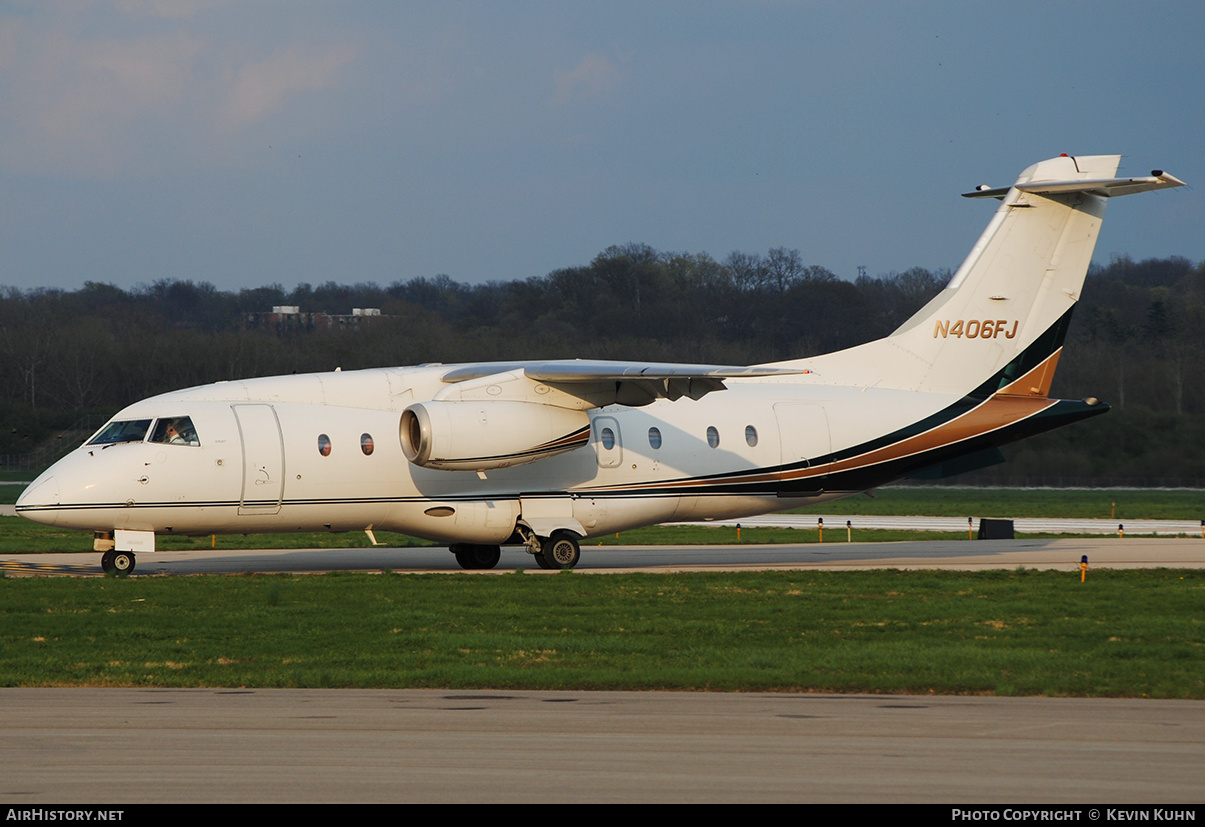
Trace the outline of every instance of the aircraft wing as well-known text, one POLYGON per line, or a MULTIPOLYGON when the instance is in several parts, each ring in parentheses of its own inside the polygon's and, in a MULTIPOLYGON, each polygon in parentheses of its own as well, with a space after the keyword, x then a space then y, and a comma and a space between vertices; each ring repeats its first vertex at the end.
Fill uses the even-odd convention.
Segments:
POLYGON ((454 385, 474 385, 492 381, 497 385, 522 377, 530 382, 545 384, 571 396, 590 401, 592 406, 600 407, 609 404, 644 405, 658 398, 676 400, 685 396, 697 400, 708 393, 724 389, 724 380, 731 378, 764 377, 806 373, 802 369, 594 360, 554 360, 539 362, 486 363, 458 366, 443 374, 442 381, 454 385))

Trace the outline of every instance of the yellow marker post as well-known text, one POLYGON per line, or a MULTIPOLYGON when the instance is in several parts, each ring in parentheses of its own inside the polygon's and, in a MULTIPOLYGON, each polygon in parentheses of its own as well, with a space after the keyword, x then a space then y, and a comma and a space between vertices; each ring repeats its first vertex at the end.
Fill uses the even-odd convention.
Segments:
POLYGON ((850 520, 847 520, 846 526, 847 528, 847 542, 852 542, 852 524, 850 520))
POLYGON ((214 535, 211 535, 211 548, 216 548, 216 534, 212 534, 214 535))
POLYGON ((973 518, 968 516, 968 540, 973 540, 973 518))
POLYGON ((1081 583, 1085 582, 1087 567, 1088 569, 1088 560, 1087 555, 1082 555, 1081 560, 1081 583))
POLYGON ((736 525, 736 533, 737 541, 739 544, 741 537, 741 526, 738 522, 736 525))
POLYGON ((818 542, 823 543, 823 517, 818 518, 818 542))
POLYGON ((1123 524, 1119 524, 1118 529, 1118 537, 1123 539, 1124 535, 1124 526, 1123 524))

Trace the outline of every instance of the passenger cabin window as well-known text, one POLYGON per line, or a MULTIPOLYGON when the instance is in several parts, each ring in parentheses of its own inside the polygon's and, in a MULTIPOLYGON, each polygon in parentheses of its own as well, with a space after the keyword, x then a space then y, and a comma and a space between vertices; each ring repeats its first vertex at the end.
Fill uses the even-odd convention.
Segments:
POLYGON ((329 456, 331 452, 331 441, 327 434, 320 434, 318 437, 318 449, 321 456, 329 456))
POLYGON ((745 430, 745 436, 747 444, 751 447, 755 447, 758 443, 758 435, 755 427, 751 425, 748 425, 745 430))
POLYGON ((132 442, 142 442, 151 424, 151 419, 138 420, 116 421, 111 422, 87 444, 92 445, 107 445, 132 442))
POLYGON ((189 416, 162 418, 157 421, 153 432, 150 441, 154 443, 199 446, 199 439, 189 416))
POLYGON ((614 431, 608 427, 604 427, 600 433, 600 440, 604 448, 608 451, 612 450, 614 448, 616 440, 614 431))
POLYGON ((648 432, 649 443, 652 449, 659 449, 662 444, 662 436, 660 430, 656 427, 651 427, 648 432))
POLYGON ((717 429, 713 426, 709 426, 706 432, 708 444, 712 448, 717 448, 720 443, 720 437, 717 429))
POLYGON ((367 456, 372 454, 374 450, 374 441, 370 434, 366 433, 361 435, 360 443, 362 452, 367 456))

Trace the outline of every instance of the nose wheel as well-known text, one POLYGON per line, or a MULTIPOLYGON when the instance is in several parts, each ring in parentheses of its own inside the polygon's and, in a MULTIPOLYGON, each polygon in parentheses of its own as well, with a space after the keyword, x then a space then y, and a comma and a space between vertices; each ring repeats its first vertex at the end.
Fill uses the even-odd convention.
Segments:
POLYGON ((133 572, 136 562, 134 552, 110 549, 102 555, 101 564, 103 571, 107 574, 121 576, 126 576, 133 572))

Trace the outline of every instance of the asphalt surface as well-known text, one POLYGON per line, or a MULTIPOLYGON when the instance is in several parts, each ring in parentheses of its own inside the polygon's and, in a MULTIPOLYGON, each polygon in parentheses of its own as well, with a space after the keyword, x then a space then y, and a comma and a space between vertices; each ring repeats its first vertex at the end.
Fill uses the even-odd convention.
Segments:
MULTIPOLYGON (((1205 704, 1152 700, 598 692, 567 691, 0 689, 0 802, 6 811, 47 805, 215 802, 869 802, 1046 805, 1135 803, 1165 807, 1201 801, 1205 756, 1205 704)), ((1094 821, 1085 808, 1078 821, 1094 821)))

